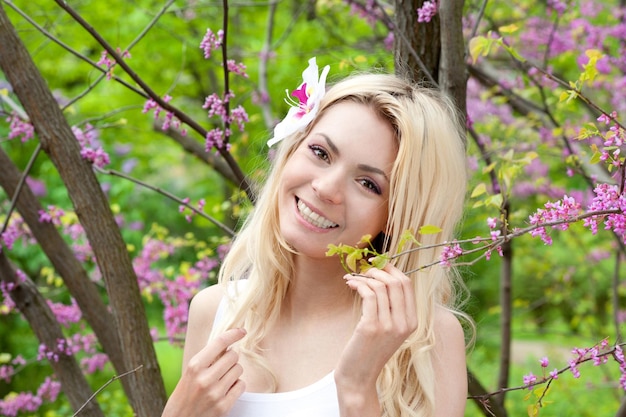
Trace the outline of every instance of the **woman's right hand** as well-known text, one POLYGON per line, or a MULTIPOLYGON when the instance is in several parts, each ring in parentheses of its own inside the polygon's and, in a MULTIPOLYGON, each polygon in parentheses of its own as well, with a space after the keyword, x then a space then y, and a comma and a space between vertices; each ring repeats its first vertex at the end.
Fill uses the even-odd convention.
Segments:
POLYGON ((167 402, 162 417, 186 416, 219 417, 227 415, 237 399, 245 391, 245 383, 239 379, 244 371, 239 362, 239 355, 231 348, 232 344, 243 338, 246 333, 244 329, 230 329, 208 343, 196 354, 189 361, 174 391, 167 402))

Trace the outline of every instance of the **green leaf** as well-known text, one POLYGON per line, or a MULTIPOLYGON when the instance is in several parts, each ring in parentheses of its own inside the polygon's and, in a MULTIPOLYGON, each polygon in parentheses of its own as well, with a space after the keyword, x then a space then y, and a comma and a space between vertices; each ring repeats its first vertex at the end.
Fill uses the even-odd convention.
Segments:
POLYGON ((408 242, 411 242, 419 246, 419 242, 416 239, 412 231, 410 230, 405 230, 402 234, 399 241, 398 248, 398 252, 403 252, 404 248, 408 242))
POLYGON ((357 267, 357 261, 359 261, 363 257, 361 252, 359 250, 355 249, 355 250, 348 254, 346 258, 346 263, 348 267, 351 271, 355 272, 358 270, 357 267))
POLYGON ((486 185, 483 183, 479 183, 474 189, 471 194, 471 198, 473 198, 477 197, 486 193, 487 191, 486 185))
POLYGON ((419 234, 426 235, 435 234, 439 233, 443 230, 437 226, 433 225, 425 225, 419 228, 419 234))
POLYGON ((475 63, 480 55, 486 56, 488 54, 489 48, 490 43, 488 39, 483 36, 476 36, 469 41, 469 47, 470 55, 472 58, 473 63, 475 63))

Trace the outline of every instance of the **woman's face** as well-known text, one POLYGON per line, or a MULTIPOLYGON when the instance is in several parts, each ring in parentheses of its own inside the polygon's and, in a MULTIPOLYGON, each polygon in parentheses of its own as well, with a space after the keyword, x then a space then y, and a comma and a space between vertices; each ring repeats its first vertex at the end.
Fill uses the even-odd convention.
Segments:
POLYGON ((385 228, 388 213, 389 179, 397 149, 392 129, 388 122, 381 119, 367 105, 346 101, 334 105, 328 109, 286 163, 282 174, 278 197, 279 203, 280 229, 285 240, 301 254, 312 257, 324 257, 329 243, 356 245, 363 235, 369 234, 374 237, 385 228))

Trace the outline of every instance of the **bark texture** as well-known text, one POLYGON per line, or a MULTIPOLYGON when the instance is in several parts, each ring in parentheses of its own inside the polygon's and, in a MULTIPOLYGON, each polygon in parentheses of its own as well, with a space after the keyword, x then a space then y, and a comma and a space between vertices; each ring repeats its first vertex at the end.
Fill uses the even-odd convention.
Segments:
POLYGON ((166 394, 148 327, 135 273, 119 229, 90 164, 81 158, 79 145, 50 91, 5 13, 4 8, 0 6, 0 66, 21 102, 42 143, 42 147, 56 167, 66 187, 76 213, 85 231, 105 281, 127 371, 140 367, 142 369, 127 376, 133 389, 130 401, 137 416, 160 416, 166 400, 166 394))
MULTIPOLYGON (((43 209, 30 188, 25 183, 16 201, 16 208, 28 226, 33 235, 57 272, 63 279, 70 293, 74 298, 79 306, 85 320, 89 323, 117 372, 122 373, 125 368, 123 355, 114 319, 101 298, 95 284, 89 279, 88 275, 70 248, 53 224, 39 222, 39 211, 43 209)), ((9 196, 14 196, 22 174, 2 148, 0 148, 0 185, 9 196)), ((128 396, 131 388, 128 384, 126 379, 121 379, 128 396)), ((31 325, 46 325, 35 320, 31 325)))
POLYGON ((63 350, 58 348, 61 341, 65 341, 65 337, 60 326, 45 299, 39 292, 35 284, 28 278, 20 280, 6 256, 5 252, 0 250, 0 280, 10 287, 9 293, 16 306, 30 324, 40 343, 47 347, 47 351, 55 355, 50 357, 49 362, 61 384, 62 388, 72 407, 76 411, 85 405, 81 413, 87 416, 104 417, 104 415, 95 399, 89 400, 93 393, 90 386, 73 355, 67 355, 63 350))

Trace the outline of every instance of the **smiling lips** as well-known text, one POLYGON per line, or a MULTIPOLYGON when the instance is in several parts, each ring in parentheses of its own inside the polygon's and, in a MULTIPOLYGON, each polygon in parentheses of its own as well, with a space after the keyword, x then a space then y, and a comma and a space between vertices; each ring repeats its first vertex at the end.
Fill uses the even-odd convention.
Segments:
POLYGON ((302 200, 298 199, 297 202, 297 207, 303 219, 312 225, 323 229, 327 229, 339 226, 338 225, 312 211, 302 200))

